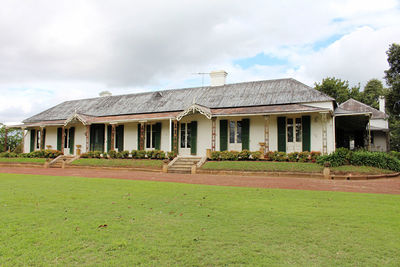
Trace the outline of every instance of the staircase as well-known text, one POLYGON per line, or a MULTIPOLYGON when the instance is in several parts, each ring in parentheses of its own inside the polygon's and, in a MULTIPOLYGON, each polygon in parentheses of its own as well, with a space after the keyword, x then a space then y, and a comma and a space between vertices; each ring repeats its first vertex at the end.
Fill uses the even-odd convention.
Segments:
POLYGON ((65 159, 65 163, 67 164, 77 159, 77 157, 72 155, 61 155, 51 161, 49 164, 49 167, 52 168, 62 168, 62 165, 65 159))
POLYGON ((190 174, 192 169, 192 167, 194 164, 198 164, 201 160, 203 158, 199 157, 178 157, 173 161, 172 161, 170 165, 168 167, 168 173, 183 173, 190 174))

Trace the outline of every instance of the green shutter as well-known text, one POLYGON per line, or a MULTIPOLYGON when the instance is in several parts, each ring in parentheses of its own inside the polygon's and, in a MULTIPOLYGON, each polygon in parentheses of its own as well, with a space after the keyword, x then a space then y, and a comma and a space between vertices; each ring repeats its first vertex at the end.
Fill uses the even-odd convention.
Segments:
POLYGON ((189 126, 191 130, 190 132, 191 134, 190 142, 191 148, 191 155, 196 155, 197 153, 197 121, 192 121, 189 126))
POLYGON ((75 132, 75 128, 73 127, 72 126, 69 130, 69 149, 70 151, 69 152, 72 156, 74 153, 74 142, 75 132))
POLYGON ((33 152, 35 149, 35 144, 36 132, 33 128, 30 133, 30 152, 33 152))
POLYGON ((105 125, 103 124, 93 124, 91 125, 90 126, 90 151, 99 151, 103 152, 104 150, 105 129, 105 125))
POLYGON ((242 122, 242 150, 249 150, 249 136, 250 120, 248 119, 243 119, 242 122))
POLYGON ((311 151, 311 121, 310 116, 302 116, 302 151, 311 151))
POLYGON ((142 124, 138 123, 137 132, 137 150, 140 150, 140 139, 141 125, 142 124))
POLYGON ((108 153, 111 149, 111 139, 112 127, 113 126, 109 125, 107 127, 107 151, 108 153))
POLYGON ((42 136, 42 145, 43 143, 42 148, 45 149, 46 149, 45 144, 47 143, 45 142, 46 136, 46 129, 43 129, 42 136))
POLYGON ((162 125, 161 123, 157 123, 152 127, 155 127, 155 148, 156 150, 160 150, 161 148, 161 133, 162 125))
POLYGON ((122 152, 124 148, 124 125, 120 125, 116 127, 116 147, 117 147, 119 152, 122 152))
POLYGON ((57 128, 57 150, 60 151, 61 151, 62 147, 61 149, 62 143, 62 128, 57 128))
POLYGON ((228 146, 228 121, 226 120, 220 120, 220 151, 226 151, 228 146))
POLYGON ((286 118, 284 117, 279 117, 277 118, 278 130, 278 151, 282 152, 286 152, 286 118))

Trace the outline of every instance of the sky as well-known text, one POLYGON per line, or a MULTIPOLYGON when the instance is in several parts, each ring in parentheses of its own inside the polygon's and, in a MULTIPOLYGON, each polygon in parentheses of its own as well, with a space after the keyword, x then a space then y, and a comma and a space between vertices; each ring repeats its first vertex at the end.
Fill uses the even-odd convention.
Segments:
POLYGON ((372 78, 383 80, 384 70, 388 69, 386 52, 391 43, 400 43, 400 0, 343 0, 327 1, 213 0, 170 1, 156 0, 138 1, 120 0, 3 0, 0 11, 0 123, 14 124, 64 101, 98 96, 100 92, 106 90, 115 95, 157 90, 200 86, 209 84, 209 77, 196 74, 219 70, 228 71, 227 83, 284 78, 294 78, 310 86, 326 77, 334 77, 349 81, 351 85, 364 85, 372 78))

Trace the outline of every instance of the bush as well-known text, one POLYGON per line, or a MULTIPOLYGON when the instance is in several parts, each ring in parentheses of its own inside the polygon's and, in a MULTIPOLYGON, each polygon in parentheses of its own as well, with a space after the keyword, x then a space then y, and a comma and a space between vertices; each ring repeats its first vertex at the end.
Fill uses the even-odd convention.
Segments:
POLYGON ((117 157, 117 152, 114 150, 110 150, 108 153, 109 157, 112 159, 118 158, 117 157))
POLYGON ((175 152, 167 152, 167 156, 169 160, 170 160, 174 159, 177 155, 175 152))
POLYGON ((122 156, 122 158, 126 158, 125 159, 129 158, 129 153, 130 155, 129 151, 125 150, 121 152, 120 152, 122 156))
POLYGON ((299 158, 299 154, 301 153, 298 152, 292 152, 287 154, 287 158, 289 162, 297 162, 299 158))
POLYGON ((273 160, 275 161, 284 162, 282 161, 287 161, 287 154, 284 152, 275 152, 274 155, 273 160))
POLYGON ((250 158, 251 154, 252 153, 248 150, 241 150, 243 151, 239 152, 239 159, 242 160, 248 160, 250 158))
POLYGON ((212 151, 211 154, 211 160, 218 161, 216 160, 220 160, 220 153, 222 152, 218 151, 212 151))
POLYGON ((261 157, 262 153, 259 151, 253 151, 255 152, 251 152, 251 159, 255 160, 259 160, 261 157))
POLYGON ((275 156, 275 152, 271 151, 269 151, 264 155, 266 156, 264 156, 267 161, 273 161, 275 156))
POLYGON ((229 160, 227 161, 238 160, 239 158, 239 152, 237 151, 222 151, 220 154, 221 161, 222 160, 229 160))
POLYGON ((298 161, 301 162, 307 162, 311 160, 311 156, 310 152, 306 151, 304 151, 299 153, 298 154, 298 161))
POLYGON ((62 152, 55 150, 39 150, 28 153, 22 153, 18 154, 14 152, 6 152, 0 153, 0 157, 7 157, 12 158, 10 157, 16 158, 14 157, 29 158, 54 158, 60 155, 62 155, 62 152))

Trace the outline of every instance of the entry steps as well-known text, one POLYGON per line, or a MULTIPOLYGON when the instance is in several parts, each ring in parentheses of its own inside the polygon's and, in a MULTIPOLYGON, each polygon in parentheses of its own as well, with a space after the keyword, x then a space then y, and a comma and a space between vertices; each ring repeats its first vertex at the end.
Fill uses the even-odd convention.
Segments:
POLYGON ((64 160, 66 164, 67 164, 71 162, 77 158, 76 156, 70 155, 61 155, 51 161, 48 166, 51 168, 62 168, 62 167, 64 160))
POLYGON ((170 166, 168 166, 168 173, 181 173, 190 174, 192 169, 192 167, 194 164, 198 164, 202 159, 201 157, 184 157, 180 156, 174 160, 170 166))

